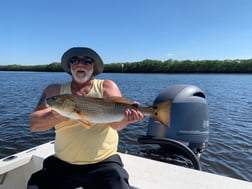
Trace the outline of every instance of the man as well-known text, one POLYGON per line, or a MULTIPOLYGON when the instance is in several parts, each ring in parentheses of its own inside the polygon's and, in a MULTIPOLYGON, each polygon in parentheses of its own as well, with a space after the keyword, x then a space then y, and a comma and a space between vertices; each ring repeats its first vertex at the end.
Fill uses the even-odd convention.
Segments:
POLYGON ((72 81, 62 84, 54 84, 50 85, 45 89, 35 110, 30 116, 30 128, 32 132, 44 131, 55 127, 55 155, 47 158, 44 162, 43 169, 33 175, 28 183, 28 188, 51 189, 72 189, 80 187, 87 189, 124 189, 129 188, 128 179, 128 174, 124 169, 120 158, 117 153, 118 141, 118 135, 117 131, 123 129, 127 124, 139 121, 143 121, 144 117, 141 112, 131 109, 126 110, 124 118, 119 122, 115 122, 107 124, 94 124, 88 129, 75 120, 67 118, 59 114, 46 105, 45 100, 48 97, 61 94, 74 94, 84 96, 103 98, 107 98, 113 96, 121 96, 121 93, 117 85, 112 80, 99 80, 93 78, 103 71, 103 62, 99 55, 94 50, 84 47, 74 47, 65 52, 62 57, 61 62, 63 69, 72 76, 72 81))

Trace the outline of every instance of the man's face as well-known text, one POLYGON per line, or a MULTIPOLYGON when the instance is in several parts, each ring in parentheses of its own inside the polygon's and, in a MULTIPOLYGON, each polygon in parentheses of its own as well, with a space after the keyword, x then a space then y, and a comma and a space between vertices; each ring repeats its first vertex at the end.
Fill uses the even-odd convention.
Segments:
POLYGON ((92 59, 91 58, 80 55, 81 56, 76 56, 71 58, 70 61, 70 67, 73 79, 77 82, 80 83, 84 83, 91 79, 91 78, 93 74, 94 68, 94 64, 92 59))

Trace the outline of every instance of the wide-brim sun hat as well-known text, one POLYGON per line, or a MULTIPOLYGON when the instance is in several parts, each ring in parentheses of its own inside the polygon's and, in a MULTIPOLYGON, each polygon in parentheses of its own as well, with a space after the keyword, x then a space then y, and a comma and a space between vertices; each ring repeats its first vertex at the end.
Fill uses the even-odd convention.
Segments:
POLYGON ((93 50, 89 48, 85 47, 74 47, 72 48, 71 48, 64 53, 61 59, 61 63, 63 70, 71 75, 71 72, 69 62, 70 58, 74 57, 75 56, 86 56, 92 58, 94 61, 94 69, 93 76, 95 76, 99 74, 103 71, 104 67, 103 61, 102 60, 98 54, 93 50))

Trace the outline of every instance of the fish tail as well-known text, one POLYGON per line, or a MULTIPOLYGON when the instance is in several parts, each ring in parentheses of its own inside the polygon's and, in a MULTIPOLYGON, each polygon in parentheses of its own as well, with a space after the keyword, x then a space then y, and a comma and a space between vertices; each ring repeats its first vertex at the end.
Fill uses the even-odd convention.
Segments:
POLYGON ((172 112, 170 112, 172 101, 173 100, 168 100, 154 105, 151 107, 155 110, 153 115, 151 116, 154 118, 164 125, 164 126, 169 127, 170 125, 170 113, 172 112))

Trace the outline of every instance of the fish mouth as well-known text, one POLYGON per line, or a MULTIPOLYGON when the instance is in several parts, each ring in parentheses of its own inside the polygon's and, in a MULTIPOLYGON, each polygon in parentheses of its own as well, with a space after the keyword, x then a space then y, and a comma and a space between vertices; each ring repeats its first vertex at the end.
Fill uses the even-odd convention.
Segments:
POLYGON ((47 98, 46 99, 46 105, 48 106, 52 106, 53 104, 53 102, 55 98, 53 97, 49 97, 47 98))

